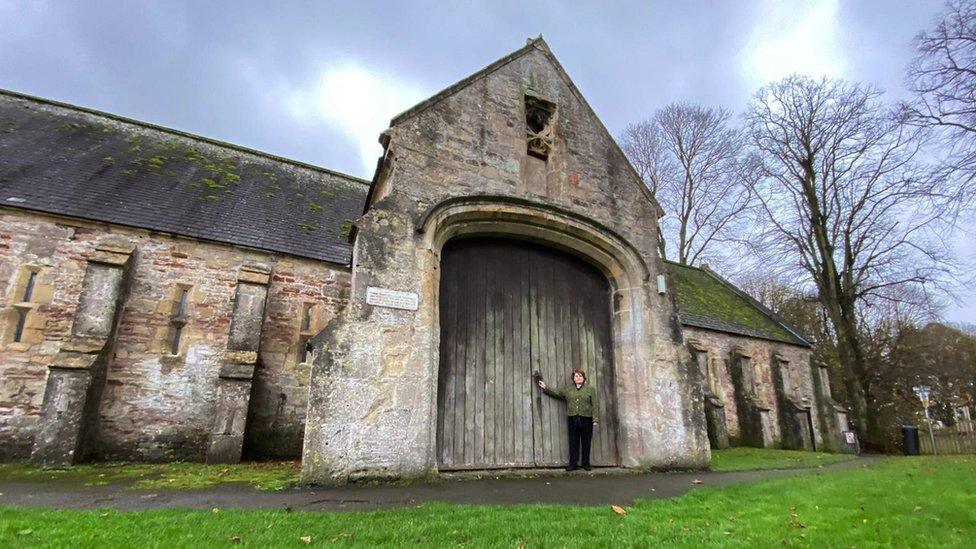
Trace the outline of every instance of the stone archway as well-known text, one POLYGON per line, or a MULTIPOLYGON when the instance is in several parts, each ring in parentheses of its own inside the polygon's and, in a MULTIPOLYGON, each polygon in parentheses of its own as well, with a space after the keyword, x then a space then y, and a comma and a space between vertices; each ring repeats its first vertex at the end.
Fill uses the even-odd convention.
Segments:
MULTIPOLYGON (((581 216, 528 201, 505 197, 475 196, 448 200, 430 209, 421 221, 419 232, 424 236, 425 244, 439 256, 447 242, 458 237, 487 236, 526 240, 573 255, 600 271, 609 283, 611 294, 611 362, 614 366, 614 379, 611 389, 617 412, 615 433, 619 465, 626 467, 639 467, 653 451, 661 452, 663 448, 648 448, 648 444, 657 439, 654 418, 649 415, 646 380, 655 349, 649 342, 648 324, 653 322, 649 300, 650 274, 642 257, 622 238, 613 231, 581 216)), ((439 279, 429 283, 434 287, 439 286, 439 279)), ((440 325, 434 332, 440 334, 440 325)))
POLYGON ((349 304, 314 341, 317 351, 310 378, 309 402, 303 458, 303 479, 307 482, 343 482, 349 478, 416 477, 437 472, 438 378, 440 355, 439 285, 442 249, 451 239, 463 236, 507 237, 531 241, 572 254, 598 269, 608 281, 611 292, 611 341, 617 426, 616 439, 620 466, 630 468, 702 467, 708 463, 708 449, 697 369, 689 367, 674 309, 667 291, 658 291, 657 277, 664 271, 654 256, 646 256, 639 250, 654 249, 656 240, 635 244, 593 219, 556 206, 513 197, 477 195, 447 199, 414 216, 397 213, 399 209, 372 210, 360 223, 354 252, 351 294, 349 304), (400 292, 406 304, 387 307, 371 305, 368 298, 370 288, 400 292))

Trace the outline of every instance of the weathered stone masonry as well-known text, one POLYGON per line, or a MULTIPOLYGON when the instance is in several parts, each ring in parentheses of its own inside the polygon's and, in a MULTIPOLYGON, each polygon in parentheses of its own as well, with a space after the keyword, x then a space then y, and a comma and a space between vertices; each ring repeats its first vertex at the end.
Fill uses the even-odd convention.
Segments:
POLYGON ((829 398, 829 379, 812 361, 812 345, 781 319, 752 298, 706 267, 699 268, 668 262, 669 273, 676 288, 679 313, 682 319, 684 338, 697 361, 702 378, 710 443, 714 449, 737 445, 815 450, 838 448, 842 431, 841 408, 829 398))
MULTIPOLYGON (((349 273, 318 262, 151 234, 141 231, 3 210, 0 216, 0 237, 8 244, 0 256, 5 284, 3 309, 8 312, 26 268, 39 268, 40 278, 34 294, 37 305, 28 320, 33 333, 19 345, 6 336, 0 351, 0 435, 5 459, 28 457, 43 426, 42 405, 47 391, 50 406, 67 405, 60 393, 66 376, 79 377, 76 356, 94 351, 77 340, 79 305, 84 303, 86 272, 104 239, 131 243, 130 285, 105 373, 97 418, 93 418, 89 457, 96 459, 203 460, 210 445, 227 434, 215 424, 229 395, 222 394, 222 386, 237 383, 242 374, 235 366, 243 363, 248 376, 253 368, 253 388, 238 393, 235 407, 252 410, 245 448, 254 456, 295 457, 301 445, 307 389, 308 364, 300 363, 299 316, 304 305, 311 305, 314 327, 323 326, 346 297, 349 273), (236 293, 243 277, 245 288, 266 287, 268 295, 262 323, 251 323, 249 330, 260 328, 260 346, 243 358, 230 340, 236 293), (169 353, 172 335, 171 319, 180 288, 190 288, 180 354, 169 353), (263 266, 267 286, 255 284, 254 264, 263 266)), ((245 415, 238 415, 235 434, 240 437, 245 415)), ((237 456, 241 451, 239 437, 235 442, 237 456)), ((4 322, 5 333, 13 323, 4 322)))

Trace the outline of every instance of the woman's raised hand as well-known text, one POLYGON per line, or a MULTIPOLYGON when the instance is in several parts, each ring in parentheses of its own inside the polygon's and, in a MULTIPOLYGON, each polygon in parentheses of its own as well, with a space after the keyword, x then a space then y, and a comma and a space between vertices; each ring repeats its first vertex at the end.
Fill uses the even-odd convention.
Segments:
POLYGON ((546 383, 542 380, 541 379, 537 381, 537 385, 542 389, 546 389, 547 386, 546 383))

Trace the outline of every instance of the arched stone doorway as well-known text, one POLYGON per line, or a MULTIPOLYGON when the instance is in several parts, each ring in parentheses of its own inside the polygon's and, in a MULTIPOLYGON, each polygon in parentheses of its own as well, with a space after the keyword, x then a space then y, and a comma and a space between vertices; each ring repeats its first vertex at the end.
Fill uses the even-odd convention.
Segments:
POLYGON ((480 237, 453 239, 441 251, 440 306, 440 363, 438 376, 437 461, 441 470, 560 466, 567 462, 567 436, 565 404, 542 394, 532 383, 532 373, 539 370, 551 385, 566 383, 573 368, 584 368, 600 397, 600 427, 594 431, 592 463, 598 466, 618 466, 611 310, 611 287, 604 273, 568 253, 526 241, 501 238, 480 237))

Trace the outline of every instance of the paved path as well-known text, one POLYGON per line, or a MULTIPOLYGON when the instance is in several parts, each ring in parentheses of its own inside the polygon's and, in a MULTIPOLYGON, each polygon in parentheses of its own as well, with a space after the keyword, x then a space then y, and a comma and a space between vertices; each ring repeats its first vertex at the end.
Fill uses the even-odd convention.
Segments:
POLYGON ((820 471, 858 468, 873 462, 879 458, 860 458, 820 468, 734 472, 690 472, 631 474, 574 474, 521 478, 493 477, 470 480, 455 480, 397 486, 349 486, 334 488, 298 488, 274 492, 254 490, 243 486, 227 485, 200 491, 132 491, 123 486, 79 487, 55 483, 0 483, 0 505, 31 506, 79 509, 113 508, 123 510, 170 508, 203 509, 254 508, 308 510, 356 510, 401 507, 436 501, 458 503, 499 504, 550 503, 585 505, 617 504, 629 505, 636 499, 659 499, 677 496, 697 487, 720 486, 820 471))

